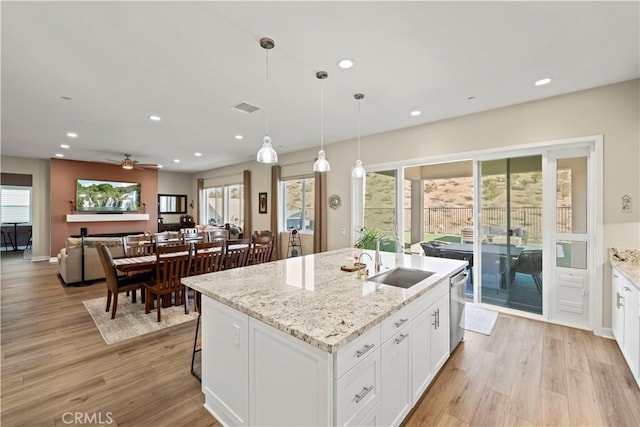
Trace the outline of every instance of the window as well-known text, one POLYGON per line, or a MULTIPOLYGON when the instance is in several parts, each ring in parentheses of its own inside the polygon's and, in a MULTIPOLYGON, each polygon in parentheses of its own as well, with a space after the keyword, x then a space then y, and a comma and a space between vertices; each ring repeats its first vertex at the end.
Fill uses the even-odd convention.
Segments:
POLYGON ((282 187, 281 190, 284 216, 285 220, 285 227, 287 230, 296 229, 302 231, 314 231, 314 213, 315 181, 313 177, 299 178, 284 180, 281 183, 282 187))
POLYGON ((1 207, 1 214, 2 222, 8 223, 11 222, 23 222, 31 224, 32 220, 31 200, 32 200, 32 187, 14 186, 7 186, 5 185, 1 187, 1 199, 0 203, 1 207))
POLYGON ((222 186, 212 187, 204 189, 204 217, 209 225, 221 225, 228 224, 242 228, 244 225, 244 197, 243 184, 232 184, 222 186))

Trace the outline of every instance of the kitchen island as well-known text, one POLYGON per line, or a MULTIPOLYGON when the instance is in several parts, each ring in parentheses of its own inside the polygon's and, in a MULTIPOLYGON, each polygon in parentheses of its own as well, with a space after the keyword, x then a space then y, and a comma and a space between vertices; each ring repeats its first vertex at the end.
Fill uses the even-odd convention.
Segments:
MULTIPOLYGON (((202 384, 206 408, 224 425, 292 425, 399 424, 423 393, 430 382, 449 356, 449 277, 465 267, 466 261, 382 252, 382 271, 400 267, 433 272, 431 276, 406 289, 357 278, 357 273, 342 272, 340 266, 350 266, 362 251, 350 248, 186 278, 182 283, 202 293, 202 384)), ((363 256, 371 277, 374 273, 373 263, 367 256, 363 256)))

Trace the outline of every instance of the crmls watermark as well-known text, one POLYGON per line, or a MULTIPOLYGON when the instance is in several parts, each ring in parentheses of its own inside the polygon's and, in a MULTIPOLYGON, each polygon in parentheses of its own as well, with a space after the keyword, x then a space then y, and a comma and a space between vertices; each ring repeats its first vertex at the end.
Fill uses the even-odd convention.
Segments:
POLYGON ((103 412, 65 412, 62 416, 62 422, 69 425, 71 424, 80 425, 89 424, 93 425, 98 424, 110 424, 114 423, 113 417, 111 412, 101 413, 103 412))

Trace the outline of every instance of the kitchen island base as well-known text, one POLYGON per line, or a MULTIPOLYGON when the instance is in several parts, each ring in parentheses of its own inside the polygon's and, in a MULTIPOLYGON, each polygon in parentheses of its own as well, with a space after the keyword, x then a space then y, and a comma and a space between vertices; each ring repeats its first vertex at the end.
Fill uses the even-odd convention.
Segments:
POLYGON ((202 297, 203 344, 202 361, 203 377, 202 386, 207 410, 224 425, 272 425, 285 426, 368 425, 373 422, 383 425, 399 425, 418 401, 449 356, 448 282, 444 280, 417 299, 333 353, 329 353, 208 297, 202 297))

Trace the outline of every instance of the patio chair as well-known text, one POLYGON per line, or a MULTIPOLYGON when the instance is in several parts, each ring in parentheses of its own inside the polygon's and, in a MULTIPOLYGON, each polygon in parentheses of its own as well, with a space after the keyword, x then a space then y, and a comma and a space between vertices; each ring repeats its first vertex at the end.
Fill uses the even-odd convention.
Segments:
POLYGON ((515 279, 515 273, 530 274, 539 292, 541 293, 542 281, 542 250, 523 250, 515 261, 511 267, 511 272, 512 280, 515 279))

